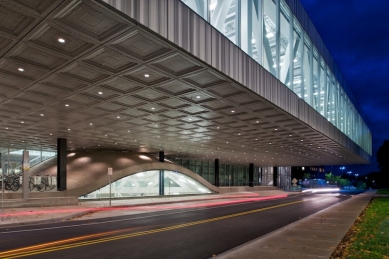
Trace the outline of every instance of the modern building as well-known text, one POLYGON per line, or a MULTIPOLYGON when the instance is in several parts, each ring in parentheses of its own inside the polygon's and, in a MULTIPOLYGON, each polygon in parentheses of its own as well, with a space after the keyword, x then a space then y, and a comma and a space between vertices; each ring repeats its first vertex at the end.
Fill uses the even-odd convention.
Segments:
MULTIPOLYGON (((3 165, 7 162, 7 153, 21 150, 58 151, 58 161, 51 158, 52 176, 58 174, 59 190, 69 189, 73 182, 65 177, 73 170, 71 154, 94 170, 102 172, 113 165, 108 161, 99 164, 99 159, 110 154, 157 157, 153 167, 144 166, 151 172, 122 170, 117 179, 143 172, 150 179, 136 181, 137 188, 151 186, 163 194, 166 181, 178 186, 179 176, 164 177, 164 170, 178 171, 185 177, 195 178, 209 190, 218 191, 217 186, 250 186, 263 185, 290 186, 291 166, 318 166, 344 164, 365 164, 370 162, 372 149, 372 135, 350 89, 305 11, 298 0, 101 0, 13 1, 4 0, 0 4, 0 143, 3 165), (165 157, 169 159, 171 168, 162 165, 165 157), (93 153, 94 160, 81 160, 93 153)), ((91 176, 89 181, 96 184, 77 193, 83 195, 107 184, 91 176)), ((35 174, 48 170, 47 160, 32 168, 35 174)), ((133 180, 128 180, 124 185, 133 186, 133 180)))

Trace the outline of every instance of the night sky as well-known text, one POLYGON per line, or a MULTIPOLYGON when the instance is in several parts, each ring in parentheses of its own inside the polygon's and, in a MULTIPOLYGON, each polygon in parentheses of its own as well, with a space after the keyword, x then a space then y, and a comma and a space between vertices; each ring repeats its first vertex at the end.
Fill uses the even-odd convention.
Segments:
MULTIPOLYGON (((334 59, 362 109, 368 119, 367 123, 373 135, 373 149, 372 164, 368 166, 346 166, 346 171, 363 174, 378 170, 375 154, 385 139, 389 139, 389 19, 388 11, 389 7, 389 0, 361 1, 319 0, 300 0, 305 9, 334 59)), ((333 172, 340 172, 339 166, 335 166, 333 172)))

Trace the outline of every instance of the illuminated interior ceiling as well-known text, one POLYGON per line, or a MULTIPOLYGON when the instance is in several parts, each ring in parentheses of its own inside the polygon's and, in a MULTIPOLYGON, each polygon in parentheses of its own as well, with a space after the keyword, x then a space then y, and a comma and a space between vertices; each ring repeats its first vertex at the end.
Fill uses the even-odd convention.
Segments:
POLYGON ((68 150, 88 149, 121 150, 136 152, 156 152, 163 149, 166 155, 176 155, 208 160, 220 158, 221 162, 242 163, 252 163, 256 165, 283 166, 368 163, 363 159, 243 86, 236 83, 216 70, 206 66, 195 57, 188 55, 171 43, 152 33, 123 14, 97 1, 31 1, 16 0, 0 2, 0 12, 3 18, 0 23, 0 145, 3 151, 7 148, 18 149, 56 150, 56 138, 68 138, 68 150))

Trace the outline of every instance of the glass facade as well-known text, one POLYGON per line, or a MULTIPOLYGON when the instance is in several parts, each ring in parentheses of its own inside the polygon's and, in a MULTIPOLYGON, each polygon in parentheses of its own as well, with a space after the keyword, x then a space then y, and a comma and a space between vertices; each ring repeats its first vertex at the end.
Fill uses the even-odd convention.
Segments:
MULTIPOLYGON (((22 169, 23 151, 25 150, 14 150, 9 152, 8 156, 8 152, 2 153, 1 156, 1 170, 4 170, 5 173, 19 173, 22 169)), ((37 164, 46 160, 54 156, 56 156, 56 152, 36 150, 26 150, 29 151, 29 161, 30 167, 32 167, 37 164)))
POLYGON ((346 86, 340 84, 336 77, 296 18, 283 0, 180 0, 184 3, 228 38, 261 65, 318 112, 368 153, 372 154, 371 132, 354 105, 344 90, 346 86))
MULTIPOLYGON (((254 167, 253 182, 253 186, 277 186, 281 188, 286 188, 290 186, 291 172, 290 167, 276 167, 278 172, 278 178, 274 178, 274 167, 254 167)), ((219 166, 219 187, 228 186, 249 186, 249 165, 244 165, 220 163, 219 166)), ((212 184, 215 185, 215 178, 214 174, 215 170, 213 161, 195 160, 187 158, 177 157, 167 157, 167 159, 183 166, 199 175, 212 184)))
MULTIPOLYGON (((160 186, 159 178, 160 170, 149 170, 151 171, 140 172, 120 179, 112 183, 111 184, 111 197, 113 198, 145 196, 159 196, 159 184, 160 186)), ((174 171, 164 170, 164 195, 177 195, 200 194, 206 194, 213 192, 197 181, 183 174, 174 171)), ((109 185, 108 185, 79 198, 83 199, 92 199, 109 198, 109 185)))

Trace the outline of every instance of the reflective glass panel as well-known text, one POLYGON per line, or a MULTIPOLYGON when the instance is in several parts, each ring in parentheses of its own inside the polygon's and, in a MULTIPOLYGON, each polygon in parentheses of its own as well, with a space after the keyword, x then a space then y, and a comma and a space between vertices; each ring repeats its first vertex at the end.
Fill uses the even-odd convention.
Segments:
POLYGON ((277 28, 276 17, 276 5, 275 1, 269 0, 263 2, 263 52, 262 57, 263 55, 263 59, 262 66, 275 76, 276 76, 276 71, 277 67, 276 60, 276 52, 277 45, 276 32, 277 28))
POLYGON ((292 46, 290 20, 291 22, 291 15, 289 10, 286 5, 282 1, 281 6, 280 25, 279 56, 280 54, 279 76, 279 80, 287 86, 291 88, 290 79, 290 74, 291 62, 292 60, 291 55, 292 51, 291 50, 292 46))
POLYGON ((236 0, 228 0, 224 1, 218 0, 211 0, 209 5, 210 19, 210 23, 217 29, 225 36, 234 43, 238 45, 237 38, 239 34, 238 30, 239 30, 238 24, 239 14, 237 3, 239 2, 236 0))
MULTIPOLYGON (((131 197, 154 196, 159 196, 159 170, 152 170, 139 173, 122 178, 112 183, 111 188, 112 198, 131 197)), ((213 192, 204 186, 197 181, 183 174, 173 171, 164 170, 164 187, 165 195, 202 194, 213 192)), ((81 197, 83 199, 92 199, 109 198, 109 184, 93 192, 81 197)))
POLYGON ((195 12, 200 15, 203 19, 208 20, 208 17, 207 12, 208 14, 207 0, 182 0, 183 4, 184 3, 195 12))

